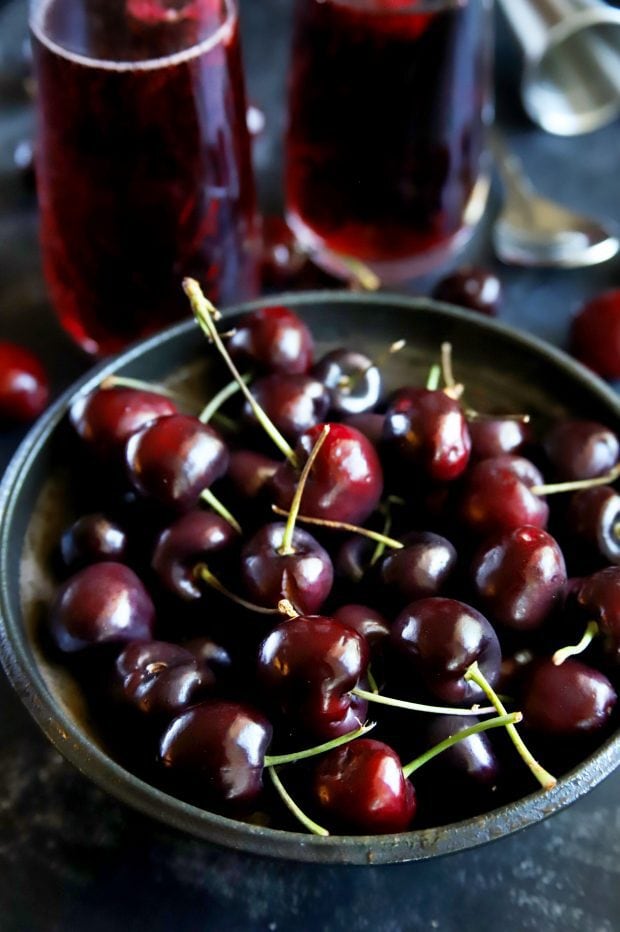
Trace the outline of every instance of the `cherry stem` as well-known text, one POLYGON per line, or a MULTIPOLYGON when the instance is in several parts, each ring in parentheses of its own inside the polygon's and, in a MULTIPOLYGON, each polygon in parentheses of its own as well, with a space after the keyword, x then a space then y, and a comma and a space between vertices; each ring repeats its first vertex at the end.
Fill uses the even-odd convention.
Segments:
POLYGON ((400 339, 392 344, 377 357, 364 369, 351 376, 346 375, 339 379, 338 387, 350 390, 373 368, 378 368, 386 362, 390 356, 399 352, 406 346, 406 340, 400 339))
POLYGON ((468 409, 466 414, 468 421, 485 421, 492 420, 513 421, 526 424, 530 422, 531 418, 529 414, 523 413, 510 413, 506 414, 488 413, 479 412, 472 409, 468 409))
POLYGON ((125 387, 155 393, 179 402, 185 405, 189 403, 189 399, 177 392, 157 383, 152 383, 144 380, 114 375, 109 375, 100 382, 99 388, 106 390, 115 387, 125 387))
MULTIPOLYGON (((202 423, 206 424, 210 421, 214 414, 219 413, 219 409, 228 399, 241 390, 238 382, 233 380, 216 393, 204 408, 199 415, 199 419, 202 423)), ((246 375, 241 378, 246 385, 250 380, 250 376, 246 375)))
MULTIPOLYGON (((365 690, 360 687, 356 687, 350 691, 351 693, 361 698, 371 702, 402 709, 426 713, 468 716, 476 716, 495 712, 495 706, 485 707, 474 707, 466 709, 437 706, 402 700, 386 696, 365 690)), ((504 710, 503 714, 507 714, 504 710)))
POLYGON ((331 426, 326 423, 314 444, 301 473, 289 511, 281 543, 278 551, 279 555, 284 556, 296 553, 292 543, 295 526, 307 480, 320 450, 330 432, 331 426))
POLYGON ((435 363, 429 370, 425 387, 429 391, 438 391, 441 377, 441 367, 435 363))
POLYGON ((278 755, 267 755, 264 759, 265 766, 279 766, 292 763, 322 754, 346 744, 367 733, 375 727, 376 723, 366 723, 353 731, 318 745, 305 750, 278 755))
POLYGON ((214 589, 237 604, 253 612, 269 615, 281 615, 280 608, 270 608, 254 604, 234 594, 223 585, 220 581, 209 569, 206 564, 202 563, 196 566, 194 570, 194 575, 201 579, 214 589))
MULTIPOLYGON (((315 518, 308 516, 297 514, 297 522, 310 524, 333 529, 351 532, 385 544, 385 545, 394 549, 402 549, 405 545, 396 539, 388 537, 378 532, 345 522, 334 521, 329 519, 315 518)), ((286 516, 290 513, 272 504, 272 511, 281 516, 286 516)))
POLYGON ((552 656, 552 663, 557 666, 561 665, 569 658, 580 654, 589 646, 592 641, 599 633, 599 627, 596 621, 593 620, 588 623, 583 635, 577 644, 566 646, 557 650, 552 656))
POLYGON ((392 502, 391 498, 388 498, 384 506, 385 518, 382 533, 385 539, 378 542, 372 555, 370 561, 370 566, 374 566, 383 555, 386 545, 386 541, 390 539, 388 536, 391 528, 392 522, 391 506, 392 502))
POLYGON ((605 474, 594 478, 577 480, 548 484, 534 485, 530 487, 530 491, 534 494, 540 496, 551 494, 576 491, 605 485, 615 482, 620 476, 620 462, 611 470, 605 474))
POLYGON ((283 802, 289 810, 298 820, 301 824, 313 834, 324 837, 329 837, 329 831, 308 817, 292 798, 283 785, 274 767, 268 767, 268 772, 274 786, 283 802))
MULTIPOLYGON (((540 765, 533 756, 521 738, 514 725, 507 725, 506 729, 521 758, 544 789, 552 789, 557 783, 556 778, 540 765)), ((500 715, 507 715, 506 710, 499 697, 480 670, 475 661, 468 669, 465 675, 465 679, 474 683, 480 687, 500 715)))
POLYGON ((257 420, 280 451, 294 467, 298 467, 297 459, 292 448, 262 408, 256 401, 249 390, 222 341, 214 323, 214 314, 219 313, 204 295, 198 283, 193 279, 186 277, 183 281, 183 288, 190 301, 194 315, 199 325, 209 340, 213 342, 247 400, 257 420))
POLYGON ((351 286, 360 290, 369 292, 376 291, 381 287, 381 281, 378 275, 364 263, 352 257, 339 254, 337 254, 337 261, 342 264, 349 274, 349 281, 351 286))
POLYGON ((379 689, 377 683, 369 665, 366 671, 366 675, 368 682, 371 691, 375 696, 379 694, 379 689))
POLYGON ((200 497, 236 531, 241 535, 243 533, 240 524, 226 507, 214 494, 208 487, 201 492, 200 497))
MULTIPOLYGON (((448 341, 441 344, 441 369, 448 394, 456 399, 460 397, 463 391, 463 386, 456 383, 453 373, 452 364, 452 346, 448 341)), ((516 413, 503 415, 482 413, 464 404, 463 407, 466 418, 470 421, 488 420, 492 420, 500 418, 503 420, 511 420, 523 423, 529 423, 530 419, 530 414, 516 413)))
POLYGON ((448 342, 443 342, 441 345, 441 370, 446 388, 451 389, 456 388, 457 384, 454 378, 452 364, 452 345, 448 342))
POLYGON ((522 712, 516 712, 499 716, 471 726, 450 736, 434 746, 403 767, 403 773, 406 778, 436 756, 458 743, 474 735, 493 728, 512 726, 522 721, 522 712))

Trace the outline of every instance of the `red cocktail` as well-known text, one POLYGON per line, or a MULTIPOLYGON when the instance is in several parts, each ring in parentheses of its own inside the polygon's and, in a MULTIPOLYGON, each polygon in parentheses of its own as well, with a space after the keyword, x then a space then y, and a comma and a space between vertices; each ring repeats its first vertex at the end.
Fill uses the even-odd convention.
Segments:
POLYGON ((326 265, 339 269, 338 255, 362 260, 389 282, 430 268, 463 243, 484 207, 488 185, 484 132, 491 115, 490 95, 491 47, 490 0, 298 0, 290 91, 286 189, 289 222, 303 243, 313 249, 326 265))
POLYGON ((225 303, 253 295, 257 288, 255 199, 246 122, 235 0, 195 0, 185 4, 168 0, 45 0, 33 4, 31 19, 38 94, 39 126, 37 171, 44 270, 54 305, 64 327, 89 352, 106 353, 189 312, 180 282, 186 274, 200 279, 213 301, 225 303))

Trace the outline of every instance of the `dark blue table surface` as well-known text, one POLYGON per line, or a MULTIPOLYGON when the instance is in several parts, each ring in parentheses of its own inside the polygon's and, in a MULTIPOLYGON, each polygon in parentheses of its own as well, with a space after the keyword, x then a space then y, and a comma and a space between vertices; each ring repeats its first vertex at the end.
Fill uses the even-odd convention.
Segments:
MULTIPOLYGON (((485 847, 431 862, 368 868, 326 867, 285 863, 224 850, 175 833, 128 810, 81 777, 46 742, 0 674, 0 928, 5 932, 32 930, 211 930, 371 930, 375 931, 488 929, 608 932, 620 928, 620 773, 612 776, 573 807, 528 830, 485 847)), ((56 393, 86 369, 87 361, 56 325, 46 299, 36 243, 36 203, 13 168, 13 148, 30 131, 32 118, 20 77, 21 45, 25 35, 25 2, 0 2, 0 339, 16 339, 40 352, 53 377, 56 393)), ((500 26, 497 78, 498 119, 540 189, 572 206, 620 221, 620 183, 618 179, 620 124, 571 140, 546 135, 527 121, 518 102, 518 60, 509 38, 500 26)), ((280 172, 290 0, 241 0, 249 98, 266 112, 267 128, 254 146, 261 205, 271 213, 281 208, 280 172)), ((501 318, 564 346, 570 316, 586 297, 620 282, 620 263, 616 260, 594 269, 568 272, 528 271, 499 267, 506 292, 501 318)), ((494 192, 488 215, 466 255, 490 265, 489 231, 499 196, 494 192)), ((4 467, 22 435, 18 431, 0 437, 0 471, 4 467)), ((432 279, 414 283, 409 291, 425 292, 432 279)))

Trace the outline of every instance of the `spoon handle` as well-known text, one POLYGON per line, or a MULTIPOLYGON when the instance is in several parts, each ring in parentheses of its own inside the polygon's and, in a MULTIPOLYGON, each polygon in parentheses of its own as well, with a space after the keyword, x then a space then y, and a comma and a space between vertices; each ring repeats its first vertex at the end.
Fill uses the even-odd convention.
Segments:
POLYGON ((536 196, 536 192, 531 182, 525 173, 521 161, 513 153, 509 151, 501 135, 496 129, 490 133, 490 141, 496 164, 506 190, 507 199, 513 206, 517 206, 529 214, 532 210, 532 198, 536 196))

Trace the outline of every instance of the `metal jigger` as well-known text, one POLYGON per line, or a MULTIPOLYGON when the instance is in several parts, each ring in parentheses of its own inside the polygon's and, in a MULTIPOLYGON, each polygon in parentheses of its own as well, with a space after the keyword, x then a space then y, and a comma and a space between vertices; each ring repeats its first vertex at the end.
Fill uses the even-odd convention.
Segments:
POLYGON ((500 0, 504 13, 523 49, 525 60, 521 92, 524 106, 531 118, 549 133, 570 136, 588 132, 603 126, 620 113, 620 10, 612 8, 600 0, 500 0))

